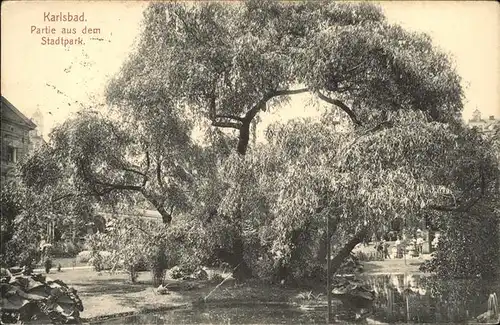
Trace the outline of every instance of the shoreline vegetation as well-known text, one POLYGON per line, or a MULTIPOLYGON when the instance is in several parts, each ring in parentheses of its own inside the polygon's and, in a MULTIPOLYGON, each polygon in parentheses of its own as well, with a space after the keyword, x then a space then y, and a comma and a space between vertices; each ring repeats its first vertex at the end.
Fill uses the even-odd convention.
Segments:
MULTIPOLYGON (((173 309, 188 308, 200 302, 210 293, 209 298, 202 303, 209 304, 227 302, 235 303, 248 302, 264 304, 298 304, 302 302, 316 305, 326 303, 326 295, 323 287, 313 288, 291 287, 276 284, 271 286, 256 279, 247 281, 241 284, 236 284, 234 279, 227 281, 215 290, 213 289, 219 284, 209 280, 185 281, 171 279, 168 271, 165 282, 167 288, 173 288, 163 295, 156 292, 152 285, 151 272, 140 272, 136 283, 131 283, 128 279, 128 275, 123 272, 97 272, 90 268, 78 267, 74 269, 62 269, 62 272, 52 271, 47 276, 60 279, 77 290, 85 308, 81 315, 84 323, 93 323, 115 318, 132 316, 146 312, 164 311, 173 309), (306 291, 311 291, 316 298, 311 300, 300 296, 306 291)), ((399 260, 372 261, 362 262, 364 269, 361 275, 369 275, 395 273, 420 273, 417 268, 424 260, 413 259, 409 261, 399 260)), ((333 299, 335 305, 341 302, 333 299)), ((209 274, 218 270, 209 270, 209 274)))

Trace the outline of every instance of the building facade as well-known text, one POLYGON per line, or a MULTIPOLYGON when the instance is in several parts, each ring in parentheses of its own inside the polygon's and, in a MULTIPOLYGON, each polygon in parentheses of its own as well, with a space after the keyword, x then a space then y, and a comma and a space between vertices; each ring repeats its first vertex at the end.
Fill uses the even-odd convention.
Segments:
POLYGON ((46 143, 43 137, 44 131, 44 119, 42 114, 39 108, 37 108, 31 119, 36 125, 36 129, 32 131, 30 131, 30 138, 32 149, 36 149, 35 150, 41 146, 46 143))
POLYGON ((31 134, 37 127, 34 122, 29 119, 5 98, 1 95, 1 182, 3 183, 14 176, 12 173, 16 164, 23 160, 27 153, 33 148, 33 144, 31 140, 31 134))
POLYGON ((495 124, 500 122, 500 119, 494 118, 496 117, 492 115, 487 118, 488 119, 483 119, 480 111, 476 109, 476 111, 474 111, 473 116, 468 122, 469 127, 474 128, 472 127, 477 128, 480 132, 486 135, 487 135, 494 132, 494 128, 495 124))

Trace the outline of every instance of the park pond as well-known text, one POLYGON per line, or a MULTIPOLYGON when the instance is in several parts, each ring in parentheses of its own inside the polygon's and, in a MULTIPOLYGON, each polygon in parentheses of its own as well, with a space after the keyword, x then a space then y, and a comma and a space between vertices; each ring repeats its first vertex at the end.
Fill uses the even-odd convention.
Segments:
MULTIPOLYGON (((498 302, 496 298, 500 293, 500 281, 488 281, 477 279, 469 279, 437 280, 429 276, 409 274, 384 274, 363 276, 363 281, 372 287, 376 294, 371 313, 361 319, 364 323, 478 323, 478 318, 484 323, 497 323, 494 318, 498 319, 498 302)), ((326 319, 326 303, 324 295, 317 299, 306 300, 299 304, 276 303, 230 302, 208 302, 200 306, 179 309, 161 312, 140 313, 135 315, 108 319, 106 321, 92 322, 92 324, 245 324, 324 324, 326 319)), ((345 306, 335 301, 332 308, 336 323, 347 323, 345 306)))

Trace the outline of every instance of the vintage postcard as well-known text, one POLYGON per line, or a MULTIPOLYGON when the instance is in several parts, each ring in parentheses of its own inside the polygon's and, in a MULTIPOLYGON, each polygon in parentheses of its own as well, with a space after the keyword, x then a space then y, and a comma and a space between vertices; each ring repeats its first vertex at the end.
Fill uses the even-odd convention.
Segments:
POLYGON ((500 319, 500 35, 500 5, 495 1, 247 1, 4 1, 1 5, 1 324, 371 324, 498 323, 500 319))

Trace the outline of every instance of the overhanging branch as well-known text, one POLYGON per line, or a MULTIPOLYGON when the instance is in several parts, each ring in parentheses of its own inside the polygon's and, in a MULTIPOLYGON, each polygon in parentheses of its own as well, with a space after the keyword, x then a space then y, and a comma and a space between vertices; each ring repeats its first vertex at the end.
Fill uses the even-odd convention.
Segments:
POLYGON ((240 129, 242 124, 240 123, 230 122, 216 121, 212 121, 212 125, 218 127, 229 128, 240 129))
POLYGON ((268 101, 273 98, 278 96, 282 96, 298 94, 302 93, 309 92, 309 88, 299 88, 301 89, 289 90, 278 90, 272 91, 268 93, 253 107, 246 113, 244 118, 243 121, 249 123, 264 106, 267 102, 268 101))
POLYGON ((136 191, 140 191, 142 190, 142 186, 135 185, 121 184, 117 184, 100 181, 96 179, 94 179, 94 183, 102 186, 109 189, 116 190, 123 190, 136 191))
POLYGON ((428 208, 429 209, 437 211, 446 212, 469 212, 471 208, 472 208, 483 198, 482 194, 475 198, 475 199, 471 200, 466 204, 465 204, 458 206, 455 205, 451 206, 447 206, 429 205, 428 208))
POLYGON ((116 184, 103 181, 96 179, 98 178, 85 168, 83 170, 83 174, 86 179, 90 184, 94 191, 98 195, 102 195, 101 192, 102 191, 106 192, 104 194, 108 193, 114 190, 120 190, 141 191, 143 188, 143 186, 123 184, 116 184), (100 191, 97 189, 96 184, 105 188, 100 191))
POLYGON ((214 116, 216 117, 215 118, 229 119, 238 121, 242 122, 244 118, 232 115, 218 114, 214 116))
POLYGON ((341 109, 347 114, 355 125, 359 126, 363 125, 362 124, 357 118, 355 114, 352 110, 351 108, 350 108, 341 101, 337 99, 333 99, 326 96, 320 92, 318 91, 317 93, 320 99, 321 99, 340 108, 341 109))

